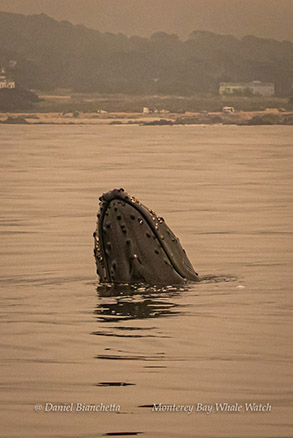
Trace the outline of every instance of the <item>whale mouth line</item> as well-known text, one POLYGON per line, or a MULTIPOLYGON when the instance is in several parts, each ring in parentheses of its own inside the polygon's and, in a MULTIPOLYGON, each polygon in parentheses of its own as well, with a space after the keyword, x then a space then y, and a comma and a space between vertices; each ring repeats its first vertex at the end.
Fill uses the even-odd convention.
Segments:
POLYGON ((194 270, 179 240, 167 225, 163 219, 135 198, 130 196, 121 189, 115 189, 100 196, 100 207, 96 232, 94 233, 95 243, 94 253, 97 266, 97 272, 100 277, 101 282, 120 284, 130 284, 143 283, 152 285, 157 284, 182 284, 188 280, 199 281, 198 275, 194 270))

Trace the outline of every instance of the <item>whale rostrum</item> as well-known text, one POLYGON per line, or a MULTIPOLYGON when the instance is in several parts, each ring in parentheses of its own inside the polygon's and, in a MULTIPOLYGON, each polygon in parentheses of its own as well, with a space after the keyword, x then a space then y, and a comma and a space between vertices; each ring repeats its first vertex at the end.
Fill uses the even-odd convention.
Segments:
POLYGON ((129 195, 121 188, 104 193, 100 198, 100 207, 98 215, 97 227, 94 233, 94 253, 97 269, 97 273, 102 283, 128 284, 143 283, 151 285, 172 285, 181 284, 187 281, 199 281, 199 277, 188 258, 178 239, 167 225, 162 217, 157 216, 155 212, 149 209, 134 197, 129 195))

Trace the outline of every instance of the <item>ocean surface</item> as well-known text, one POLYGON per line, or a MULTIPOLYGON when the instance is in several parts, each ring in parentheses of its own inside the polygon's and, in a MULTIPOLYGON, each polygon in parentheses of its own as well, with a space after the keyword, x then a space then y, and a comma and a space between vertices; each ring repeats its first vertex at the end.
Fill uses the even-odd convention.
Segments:
POLYGON ((147 438, 247 438, 288 438, 293 436, 292 265, 292 183, 293 127, 260 127, 216 126, 4 126, 0 126, 0 206, 0 288, 0 332, 1 438, 90 438, 108 436, 139 436, 147 438), (123 187, 164 219, 178 237, 202 280, 198 284, 160 289, 126 288, 117 292, 100 286, 95 271, 92 234, 95 228, 99 197, 103 191, 123 187), (95 406, 96 411, 88 411, 88 405, 95 406))

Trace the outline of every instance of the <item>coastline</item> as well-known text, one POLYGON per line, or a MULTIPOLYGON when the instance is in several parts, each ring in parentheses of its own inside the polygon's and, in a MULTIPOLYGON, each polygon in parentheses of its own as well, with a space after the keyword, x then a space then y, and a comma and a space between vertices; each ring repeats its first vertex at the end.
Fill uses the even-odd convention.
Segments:
POLYGON ((221 124, 228 125, 293 125, 293 111, 281 111, 278 109, 271 108, 264 111, 235 111, 231 113, 219 112, 185 112, 184 114, 178 113, 161 112, 157 114, 147 114, 136 112, 118 112, 96 113, 98 112, 86 113, 78 112, 70 113, 46 112, 48 113, 36 112, 0 113, 0 124, 31 124, 38 125, 42 124, 67 125, 135 125, 146 126, 150 125, 154 126, 195 125, 217 125, 221 124))

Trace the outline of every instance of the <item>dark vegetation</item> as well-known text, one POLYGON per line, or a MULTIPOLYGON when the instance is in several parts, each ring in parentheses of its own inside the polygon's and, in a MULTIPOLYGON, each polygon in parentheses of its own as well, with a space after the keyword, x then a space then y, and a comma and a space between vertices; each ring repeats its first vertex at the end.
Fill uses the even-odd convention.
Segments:
POLYGON ((75 92, 140 95, 173 95, 188 96, 200 93, 217 94, 219 81, 247 81, 258 80, 275 82, 277 96, 286 96, 290 95, 293 72, 293 52, 292 43, 288 41, 279 42, 274 40, 248 36, 239 40, 232 36, 219 35, 208 32, 196 31, 192 33, 187 41, 181 41, 177 36, 158 32, 148 39, 136 36, 128 37, 121 34, 102 33, 87 28, 81 25, 75 26, 68 22, 59 22, 43 14, 30 16, 6 13, 0 13, 0 65, 7 67, 9 73, 18 84, 26 88, 44 91, 66 88, 75 92), (9 69, 9 60, 17 60, 17 65, 9 69))
POLYGON ((34 92, 27 90, 21 87, 18 87, 14 89, 5 89, 7 88, 0 89, 0 111, 6 112, 15 111, 15 110, 19 111, 32 109, 36 103, 40 102, 41 100, 34 92))

